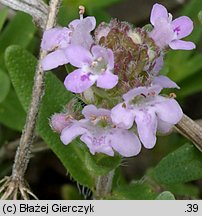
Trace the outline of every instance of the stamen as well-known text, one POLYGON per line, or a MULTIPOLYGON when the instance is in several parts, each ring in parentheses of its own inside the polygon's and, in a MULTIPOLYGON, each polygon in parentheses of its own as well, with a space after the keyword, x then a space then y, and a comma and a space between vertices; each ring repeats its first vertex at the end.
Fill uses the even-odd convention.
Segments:
POLYGON ((146 98, 146 95, 142 93, 140 95, 146 98))
POLYGON ((93 61, 91 65, 92 67, 96 67, 98 64, 98 62, 97 61, 93 61))
POLYGON ((80 20, 83 20, 83 15, 85 12, 85 7, 81 5, 80 7, 79 5, 79 10, 80 20))
POLYGON ((176 98, 177 97, 175 93, 170 93, 169 96, 171 98, 176 98))
POLYGON ((66 121, 71 120, 75 119, 71 116, 73 115, 67 115, 65 119, 66 121))
POLYGON ((153 92, 149 92, 148 95, 149 96, 155 96, 156 94, 154 91, 153 92))
POLYGON ((103 59, 103 57, 100 57, 96 59, 98 60, 96 61, 101 62, 103 59))
POLYGON ((103 68, 101 69, 101 73, 105 72, 105 70, 107 69, 103 68))
POLYGON ((123 108, 126 108, 126 104, 124 102, 122 105, 123 108))
POLYGON ((101 120, 106 121, 108 120, 108 116, 101 116, 101 120))
POLYGON ((92 121, 96 120, 97 116, 93 115, 91 115, 90 118, 91 122, 92 121))

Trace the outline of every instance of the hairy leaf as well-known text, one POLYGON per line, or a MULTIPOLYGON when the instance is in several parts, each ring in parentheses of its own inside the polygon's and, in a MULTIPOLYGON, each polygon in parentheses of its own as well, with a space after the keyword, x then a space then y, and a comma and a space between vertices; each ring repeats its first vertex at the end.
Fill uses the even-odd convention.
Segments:
POLYGON ((141 182, 132 182, 131 184, 118 187, 118 188, 113 191, 111 197, 106 197, 110 199, 121 200, 150 200, 155 199, 156 195, 156 194, 149 185, 146 184, 141 182))
POLYGON ((155 180, 160 183, 165 184, 171 185, 173 184, 184 183, 202 178, 202 153, 197 150, 194 146, 190 144, 186 144, 181 147, 172 153, 171 153, 161 160, 159 164, 157 165, 153 171, 152 175, 155 180))
POLYGON ((30 42, 36 30, 35 26, 34 25, 30 16, 26 14, 22 13, 17 13, 17 14, 9 23, 4 30, 0 35, 0 60, 1 68, 4 61, 4 52, 6 48, 10 45, 14 44, 24 46, 22 47, 26 47, 30 42))
POLYGON ((10 89, 10 90, 7 96, 3 102, 1 103, 0 104, 0 122, 6 126, 10 128, 18 131, 22 131, 23 127, 25 122, 26 114, 20 103, 14 90, 15 89, 10 89))

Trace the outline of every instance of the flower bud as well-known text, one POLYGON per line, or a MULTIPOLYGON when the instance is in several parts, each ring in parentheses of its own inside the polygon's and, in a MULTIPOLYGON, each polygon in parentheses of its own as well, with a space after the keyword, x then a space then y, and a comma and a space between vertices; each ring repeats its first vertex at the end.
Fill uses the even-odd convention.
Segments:
POLYGON ((50 120, 50 125, 53 130, 58 133, 61 133, 64 128, 70 126, 72 122, 72 117, 67 115, 63 113, 57 113, 53 115, 50 120))

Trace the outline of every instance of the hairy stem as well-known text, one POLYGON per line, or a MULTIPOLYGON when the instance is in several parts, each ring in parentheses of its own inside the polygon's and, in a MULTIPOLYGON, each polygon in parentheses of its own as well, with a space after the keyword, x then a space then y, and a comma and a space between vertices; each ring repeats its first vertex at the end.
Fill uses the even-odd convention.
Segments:
POLYGON ((184 114, 181 120, 175 127, 178 132, 187 138, 194 143, 197 148, 202 152, 202 127, 198 124, 195 122, 190 118, 184 114))
MULTIPOLYGON (((25 125, 16 154, 12 172, 12 179, 23 179, 28 164, 30 159, 31 146, 33 142, 34 134, 36 123, 37 118, 39 111, 40 105, 44 91, 44 85, 45 73, 44 73, 40 64, 41 60, 47 55, 47 51, 40 50, 38 65, 37 66, 35 76, 33 89, 32 94, 32 99, 28 112, 25 125)), ((52 28, 55 24, 56 17, 61 0, 51 0, 50 3, 48 17, 46 25, 45 30, 52 28)))
POLYGON ((101 199, 105 197, 110 194, 111 191, 113 178, 114 174, 114 170, 111 171, 107 174, 103 176, 100 176, 97 178, 96 185, 95 199, 101 199))

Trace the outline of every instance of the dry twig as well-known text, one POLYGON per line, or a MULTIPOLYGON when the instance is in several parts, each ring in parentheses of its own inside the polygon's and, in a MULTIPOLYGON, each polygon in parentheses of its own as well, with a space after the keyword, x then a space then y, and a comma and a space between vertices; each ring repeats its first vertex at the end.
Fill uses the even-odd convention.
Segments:
POLYGON ((46 22, 48 14, 48 5, 47 5, 42 1, 44 0, 0 0, 0 3, 13 9, 16 10, 22 11, 32 16, 34 21, 39 28, 44 29, 46 25, 46 22))
MULTIPOLYGON (((19 193, 23 199, 29 198, 29 194, 35 198, 29 189, 25 180, 24 179, 24 175, 28 165, 30 158, 31 146, 33 142, 35 128, 40 106, 41 101, 44 93, 44 83, 45 75, 40 64, 41 60, 47 55, 47 51, 40 50, 38 65, 36 69, 34 84, 32 94, 32 100, 28 112, 24 129, 21 137, 19 146, 16 153, 15 160, 12 171, 12 175, 7 179, 0 189, 3 194, 1 198, 4 199, 17 198, 19 193)), ((58 10, 59 5, 60 7, 61 0, 51 0, 50 3, 48 17, 46 25, 45 30, 47 30, 51 28, 55 25, 56 17, 58 10)))

